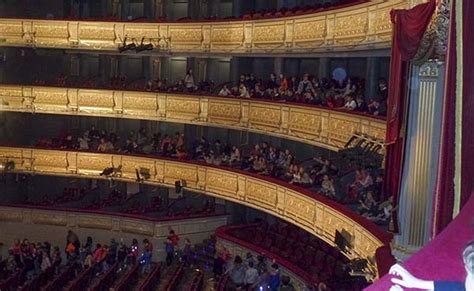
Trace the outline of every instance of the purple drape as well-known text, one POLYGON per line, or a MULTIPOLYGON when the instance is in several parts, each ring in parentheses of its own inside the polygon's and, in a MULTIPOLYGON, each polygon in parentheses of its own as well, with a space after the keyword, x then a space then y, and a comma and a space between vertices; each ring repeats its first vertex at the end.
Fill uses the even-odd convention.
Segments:
POLYGON ((432 236, 436 236, 440 232, 449 224, 452 219, 454 203, 454 195, 455 161, 456 163, 455 150, 456 116, 456 99, 461 97, 462 111, 462 128, 458 129, 462 131, 461 156, 461 190, 461 207, 466 203, 474 189, 474 156, 473 152, 474 134, 472 127, 474 123, 474 117, 472 113, 474 109, 474 74, 472 68, 474 64, 474 39, 469 34, 474 24, 474 2, 463 0, 462 19, 456 19, 455 5, 452 5, 451 10, 448 52, 446 67, 446 75, 445 94, 443 102, 442 132, 438 172, 434 197, 434 204, 432 236), (462 21, 462 40, 463 66, 457 69, 457 61, 460 54, 461 44, 457 43, 458 32, 456 28, 457 21, 462 21), (462 94, 457 94, 457 70, 462 70, 462 94))
MULTIPOLYGON (((417 51, 424 33, 430 21, 436 6, 436 1, 432 0, 430 2, 418 5, 411 9, 391 10, 391 18, 393 25, 393 40, 391 58, 390 78, 388 98, 388 114, 387 121, 385 175, 386 179, 385 189, 385 193, 395 196, 395 201, 398 201, 403 155, 403 150, 405 142, 404 137, 400 136, 405 112, 404 110, 406 95, 406 87, 408 75, 407 68, 407 62, 413 58, 417 51)), ((398 226, 396 214, 394 216, 391 231, 398 232, 398 226)))

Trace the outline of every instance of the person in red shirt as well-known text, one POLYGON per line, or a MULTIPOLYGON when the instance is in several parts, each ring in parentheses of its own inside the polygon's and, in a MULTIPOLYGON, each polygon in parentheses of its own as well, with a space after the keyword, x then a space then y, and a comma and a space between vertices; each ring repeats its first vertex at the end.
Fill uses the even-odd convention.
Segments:
POLYGON ((97 244, 93 256, 94 261, 97 263, 101 262, 105 257, 106 253, 106 250, 100 245, 102 244, 97 244))
POLYGON ((179 237, 175 232, 174 230, 170 228, 169 235, 167 238, 171 241, 174 247, 177 248, 179 243, 180 238, 179 237))
POLYGON ((14 242, 13 246, 11 247, 11 251, 12 250, 14 255, 19 255, 21 251, 21 245, 20 240, 16 239, 14 242))

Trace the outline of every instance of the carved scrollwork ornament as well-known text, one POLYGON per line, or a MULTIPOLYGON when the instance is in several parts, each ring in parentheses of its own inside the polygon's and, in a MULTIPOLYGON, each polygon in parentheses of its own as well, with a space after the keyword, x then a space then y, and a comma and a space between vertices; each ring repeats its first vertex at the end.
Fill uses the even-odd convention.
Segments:
POLYGON ((451 0, 442 0, 438 8, 437 29, 437 40, 435 44, 436 53, 438 57, 445 56, 447 52, 448 42, 449 20, 450 20, 449 16, 450 12, 450 6, 451 0))
POLYGON ((444 60, 447 50, 447 40, 449 25, 449 10, 450 0, 441 0, 438 5, 429 25, 423 37, 417 53, 414 58, 413 62, 418 65, 421 65, 429 59, 433 59, 444 60))

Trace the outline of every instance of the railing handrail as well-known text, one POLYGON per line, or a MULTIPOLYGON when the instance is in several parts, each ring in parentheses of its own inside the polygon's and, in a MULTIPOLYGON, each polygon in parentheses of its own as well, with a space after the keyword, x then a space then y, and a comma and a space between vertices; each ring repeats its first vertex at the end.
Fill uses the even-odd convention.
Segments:
POLYGON ((153 284, 153 283, 158 281, 159 279, 160 274, 161 270, 161 264, 157 263, 153 269, 139 288, 140 291, 147 291, 151 290, 150 288, 154 287, 153 284))
POLYGON ((105 274, 97 281, 95 285, 87 289, 90 291, 96 291, 105 290, 104 288, 104 284, 106 284, 109 279, 114 275, 115 275, 117 270, 119 266, 119 262, 115 262, 105 274))
POLYGON ((72 264, 68 266, 64 271, 53 278, 53 280, 46 285, 43 289, 43 291, 51 291, 56 290, 60 288, 59 284, 63 284, 65 282, 61 282, 61 281, 66 279, 68 276, 72 276, 74 272, 74 268, 75 268, 73 264, 72 264))
MULTIPOLYGON (((162 160, 177 163, 191 164, 193 165, 222 170, 223 171, 232 172, 270 182, 277 185, 296 191, 301 194, 302 194, 330 207, 342 214, 348 217, 370 232, 381 241, 387 244, 391 239, 391 235, 377 227, 375 224, 339 203, 332 200, 322 195, 312 192, 305 188, 271 177, 261 175, 247 171, 223 166, 219 166, 212 164, 208 164, 204 162, 191 160, 184 161, 166 157, 161 157, 139 154, 120 154, 120 156, 127 156, 145 158, 156 160, 162 160)), ((44 150, 60 152, 72 152, 105 155, 115 155, 113 154, 95 153, 95 152, 75 150, 76 151, 70 151, 63 149, 47 149, 30 146, 6 146, 10 148, 37 150, 44 150)))
POLYGON ((184 268, 183 264, 179 264, 178 268, 176 269, 172 275, 171 279, 169 280, 165 286, 165 291, 171 291, 175 290, 176 287, 179 282, 180 277, 181 277, 184 270, 184 268))
POLYGON ((113 289, 119 291, 124 291, 128 290, 127 288, 131 281, 131 280, 136 279, 135 276, 139 269, 140 265, 137 261, 133 266, 132 269, 126 274, 121 279, 117 286, 113 289))
MULTIPOLYGON (((125 88, 117 89, 94 87, 57 86, 45 84, 39 85, 21 84, 1 83, 0 88, 4 86, 9 87, 53 88, 69 90, 90 90, 110 92, 130 92, 148 94, 155 94, 159 95, 196 97, 218 99, 223 99, 232 101, 245 101, 250 102, 271 104, 280 105, 287 104, 287 105, 305 108, 312 108, 325 111, 335 112, 343 114, 359 116, 376 120, 385 121, 387 116, 380 116, 356 111, 346 110, 342 108, 333 108, 325 106, 301 102, 287 101, 278 101, 260 98, 249 98, 237 96, 221 96, 213 94, 206 94, 187 92, 150 91, 137 89, 125 88)), ((11 96, 14 97, 27 97, 34 98, 34 96, 11 96)), ((0 96, 1 97, 11 97, 9 96, 0 96)))
MULTIPOLYGON (((143 182, 151 184, 162 184, 172 188, 176 179, 189 179, 187 187, 192 190, 206 193, 268 212, 302 228, 333 245, 335 231, 347 230, 353 237, 353 248, 348 257, 360 257, 372 259, 377 249, 390 243, 391 235, 381 229, 373 223, 342 205, 323 196, 312 192, 302 187, 293 185, 275 178, 260 175, 242 170, 207 164, 199 161, 181 161, 176 159, 153 157, 142 155, 125 155, 57 150, 43 150, 27 148, 0 148, 1 157, 12 156, 13 160, 20 160, 15 171, 32 172, 46 174, 86 177, 100 179, 99 173, 107 166, 122 164, 145 164, 154 169, 150 180, 143 182), (35 156, 42 157, 55 157, 51 162, 35 164, 35 156), (229 177, 230 184, 220 178, 225 176, 229 177), (65 164, 73 166, 67 168, 65 164), (94 162, 90 165, 91 158, 94 162)), ((121 176, 112 179, 124 181, 136 181, 135 171, 133 167, 127 166, 121 176)), ((375 262, 368 265, 373 271, 376 267, 375 262)), ((146 232, 151 232, 151 225, 146 232)))

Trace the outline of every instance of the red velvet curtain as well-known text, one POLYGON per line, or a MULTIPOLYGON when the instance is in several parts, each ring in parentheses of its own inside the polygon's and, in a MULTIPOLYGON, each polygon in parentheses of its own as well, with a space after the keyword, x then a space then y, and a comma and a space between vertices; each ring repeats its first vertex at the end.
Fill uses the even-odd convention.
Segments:
MULTIPOLYGON (((390 77, 388 97, 388 113, 387 120, 385 173, 386 181, 385 187, 387 195, 394 195, 397 201, 400 188, 400 183, 402 168, 403 151, 405 144, 404 138, 401 133, 405 112, 406 87, 408 78, 408 62, 415 56, 424 33, 430 21, 436 6, 436 0, 431 0, 430 2, 418 5, 411 9, 391 10, 391 18, 393 25, 393 29, 390 77)), ((391 231, 398 232, 397 216, 394 216, 391 231)))
POLYGON ((472 127, 474 124, 474 74, 474 39, 472 35, 472 31, 474 27, 474 4, 472 0, 464 0, 462 17, 463 25, 463 69, 462 112, 462 140, 461 163, 461 207, 466 204, 474 190, 474 155, 473 151, 474 147, 474 134, 472 127))
POLYGON ((441 138, 440 157, 435 192, 432 235, 434 236, 441 232, 452 220, 454 201, 455 153, 456 111, 456 98, 462 98, 462 129, 457 129, 462 131, 461 156, 461 208, 467 202, 474 189, 474 180, 472 176, 474 172, 474 156, 472 152, 474 141, 474 133, 472 129, 474 122, 474 117, 472 113, 474 109, 474 73, 471 69, 474 65, 474 38, 468 34, 474 26, 474 3, 469 0, 463 0, 462 18, 456 18, 456 10, 455 1, 452 1, 446 73, 445 94, 443 104, 442 137, 441 138), (462 94, 457 93, 457 70, 462 70, 462 94), (455 25, 462 21, 462 45, 457 43, 458 32, 455 25), (457 49, 462 47, 463 67, 457 68, 457 61, 461 51, 457 49))
POLYGON ((454 203, 454 186, 455 164, 455 136, 456 126, 455 122, 456 104, 456 69, 457 65, 456 48, 456 38, 455 5, 452 5, 450 13, 450 19, 449 38, 446 65, 445 89, 443 103, 441 138, 437 177, 433 203, 434 203, 432 235, 433 237, 443 230, 447 226, 451 220, 454 203))

